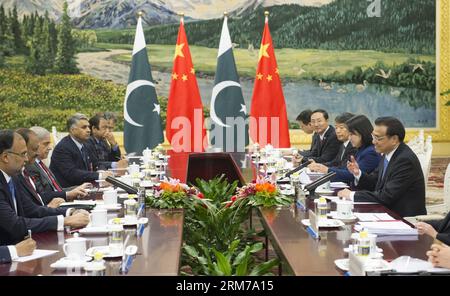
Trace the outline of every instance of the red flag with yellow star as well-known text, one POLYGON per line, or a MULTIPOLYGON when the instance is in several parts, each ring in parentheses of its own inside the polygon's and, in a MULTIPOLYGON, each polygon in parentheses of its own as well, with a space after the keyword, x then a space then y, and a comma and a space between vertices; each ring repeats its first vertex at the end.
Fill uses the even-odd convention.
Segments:
POLYGON ((269 29, 268 18, 266 15, 265 25, 259 55, 259 60, 256 75, 251 105, 250 134, 253 142, 259 143, 261 147, 271 144, 275 148, 290 148, 289 128, 284 97, 272 40, 269 29))
POLYGON ((203 107, 192 61, 184 26, 184 21, 181 19, 175 52, 171 84, 167 108, 166 135, 174 151, 179 152, 204 152, 204 147, 203 145, 206 134, 204 127, 203 107))

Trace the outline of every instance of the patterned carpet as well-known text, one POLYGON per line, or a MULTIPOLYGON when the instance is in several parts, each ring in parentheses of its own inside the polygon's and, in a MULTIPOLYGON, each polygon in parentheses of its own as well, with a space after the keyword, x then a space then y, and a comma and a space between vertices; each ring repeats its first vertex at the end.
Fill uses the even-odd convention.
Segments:
POLYGON ((441 204, 443 201, 443 196, 444 178, 445 172, 447 167, 450 162, 450 157, 443 158, 432 158, 432 163, 427 185, 426 199, 427 205, 441 204))

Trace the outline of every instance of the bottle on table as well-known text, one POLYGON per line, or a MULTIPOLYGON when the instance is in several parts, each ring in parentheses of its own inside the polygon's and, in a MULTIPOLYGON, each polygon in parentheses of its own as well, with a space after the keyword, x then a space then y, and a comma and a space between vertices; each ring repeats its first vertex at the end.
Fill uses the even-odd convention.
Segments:
POLYGON ((365 257, 370 255, 370 241, 369 236, 367 230, 362 230, 359 234, 358 242, 358 246, 357 251, 358 256, 361 256, 365 257))
POLYGON ((316 205, 316 214, 319 220, 326 220, 327 218, 328 211, 328 207, 326 199, 324 197, 320 197, 317 202, 316 205))
POLYGON ((103 259, 104 254, 100 252, 96 252, 94 255, 94 261, 90 262, 89 262, 84 266, 85 272, 86 270, 86 275, 93 276, 105 276, 106 272, 105 262, 103 259))

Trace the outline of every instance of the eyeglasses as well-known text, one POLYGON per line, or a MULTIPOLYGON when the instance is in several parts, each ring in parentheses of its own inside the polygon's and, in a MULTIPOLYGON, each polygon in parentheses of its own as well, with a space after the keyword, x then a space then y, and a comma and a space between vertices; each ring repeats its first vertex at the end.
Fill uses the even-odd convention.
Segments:
POLYGON ((5 153, 13 154, 18 156, 24 159, 27 159, 28 158, 28 154, 27 152, 21 153, 19 153, 11 151, 5 151, 5 153))
POLYGON ((385 138, 387 137, 385 136, 377 136, 373 134, 372 133, 372 137, 374 141, 378 142, 384 139, 385 138))

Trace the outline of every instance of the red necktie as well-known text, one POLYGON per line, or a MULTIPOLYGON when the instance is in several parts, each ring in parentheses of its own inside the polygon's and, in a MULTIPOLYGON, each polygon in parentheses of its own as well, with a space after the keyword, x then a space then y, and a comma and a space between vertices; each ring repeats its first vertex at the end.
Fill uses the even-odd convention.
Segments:
POLYGON ((61 188, 53 177, 51 173, 42 161, 39 161, 39 164, 46 173, 53 185, 55 189, 59 192, 63 191, 62 190, 61 188))
POLYGON ((44 205, 44 204, 41 197, 40 196, 33 185, 32 184, 29 176, 27 172, 25 171, 23 171, 23 176, 25 180, 25 181, 29 187, 30 191, 31 189, 33 193, 35 198, 42 204, 40 205, 44 205))

